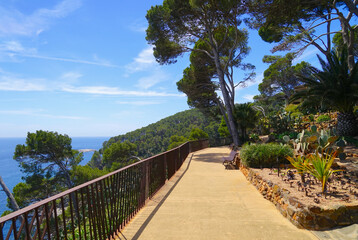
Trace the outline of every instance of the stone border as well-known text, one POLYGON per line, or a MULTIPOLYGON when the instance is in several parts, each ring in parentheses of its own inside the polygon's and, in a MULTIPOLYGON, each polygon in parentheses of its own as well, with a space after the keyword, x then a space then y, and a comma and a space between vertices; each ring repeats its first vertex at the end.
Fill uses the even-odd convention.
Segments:
POLYGON ((299 228, 303 228, 311 230, 326 230, 335 227, 344 226, 358 223, 358 205, 349 206, 339 205, 333 206, 335 207, 325 208, 314 205, 310 205, 306 206, 299 201, 299 199, 290 196, 288 190, 283 188, 281 189, 278 185, 274 184, 270 181, 263 179, 259 174, 248 168, 240 164, 240 169, 249 182, 250 182, 257 188, 264 198, 272 202, 284 217, 288 218, 293 224, 299 228))

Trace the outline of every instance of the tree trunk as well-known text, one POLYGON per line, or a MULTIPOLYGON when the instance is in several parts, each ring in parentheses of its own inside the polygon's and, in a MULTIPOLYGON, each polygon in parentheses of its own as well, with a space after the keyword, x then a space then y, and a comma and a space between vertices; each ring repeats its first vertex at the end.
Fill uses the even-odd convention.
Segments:
POLYGON ((349 112, 347 113, 338 113, 337 116, 337 132, 339 136, 356 136, 358 133, 358 122, 353 112, 349 112))
POLYGON ((215 63, 219 80, 220 84, 220 88, 223 96, 224 102, 225 105, 228 118, 228 126, 231 130, 232 138, 233 138, 233 142, 235 146, 239 146, 239 138, 237 129, 233 115, 233 110, 230 103, 231 99, 229 98, 229 94, 226 88, 224 74, 221 68, 219 60, 219 57, 217 53, 215 53, 215 63))
POLYGON ((221 112, 222 114, 227 127, 228 127, 229 132, 232 137, 232 130, 229 126, 229 123, 225 109, 225 108, 220 100, 218 100, 218 104, 221 112))
POLYGON ((6 185, 1 176, 0 177, 0 184, 3 190, 6 194, 10 201, 11 207, 14 211, 20 210, 19 206, 18 205, 16 200, 11 192, 6 185))
MULTIPOLYGON (((11 208, 13 211, 17 211, 21 209, 20 208, 18 205, 16 200, 11 192, 8 188, 4 181, 3 180, 1 176, 0 177, 0 184, 3 190, 6 194, 10 201, 11 207, 11 208)), ((22 223, 24 219, 24 218, 21 214, 19 217, 18 215, 18 220, 22 223)))

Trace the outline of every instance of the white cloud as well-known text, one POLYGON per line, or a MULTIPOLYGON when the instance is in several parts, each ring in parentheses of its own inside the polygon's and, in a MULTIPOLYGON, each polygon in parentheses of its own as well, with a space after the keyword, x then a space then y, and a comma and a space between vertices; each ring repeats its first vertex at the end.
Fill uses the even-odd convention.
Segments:
MULTIPOLYGON (((186 96, 183 94, 162 92, 142 90, 142 91, 127 90, 123 90, 116 87, 100 86, 75 86, 74 84, 78 82, 78 79, 82 77, 82 74, 77 72, 67 72, 61 75, 57 81, 50 81, 46 79, 36 78, 21 78, 13 75, 9 73, 2 72, 0 68, 0 91, 17 91, 21 92, 28 91, 58 91, 74 93, 92 94, 101 95, 127 96, 142 97, 181 97, 186 96)), ((148 86, 153 83, 147 83, 146 88, 148 86)))
POLYGON ((143 50, 142 50, 134 60, 125 67, 128 73, 132 73, 146 70, 151 69, 156 65, 156 61, 153 55, 153 48, 154 47, 150 46, 143 50))
POLYGON ((143 89, 148 89, 153 86, 160 82, 162 82, 168 79, 169 78, 167 74, 163 71, 159 69, 157 69, 149 76, 140 78, 138 81, 138 84, 137 82, 136 87, 143 89))
POLYGON ((147 22, 145 20, 141 19, 138 19, 129 25, 129 29, 134 32, 145 33, 145 32, 147 28, 147 22))
POLYGON ((256 95, 247 94, 241 97, 249 101, 253 101, 253 97, 256 95))
POLYGON ((15 9, 10 9, 0 5, 0 36, 12 36, 17 35, 28 36, 37 35, 47 29, 51 24, 52 20, 65 17, 69 14, 77 9, 81 6, 81 0, 63 0, 52 8, 50 9, 43 8, 35 11, 29 15, 24 14, 19 11, 15 9))
POLYGON ((44 91, 49 90, 45 83, 45 79, 23 79, 10 76, 0 76, 0 90, 5 91, 19 91, 23 92, 28 91, 44 91))
POLYGON ((79 79, 83 76, 81 73, 75 72, 67 72, 63 74, 62 73, 61 80, 62 80, 67 83, 77 83, 79 79))
POLYGON ((6 41, 1 43, 0 44, 0 60, 5 61, 12 61, 17 60, 16 57, 16 56, 21 55, 32 55, 36 54, 36 49, 34 48, 27 48, 23 46, 20 42, 16 41, 6 41))
POLYGON ((181 97, 185 96, 184 94, 170 93, 163 92, 149 91, 131 91, 119 90, 121 89, 115 87, 99 86, 88 86, 78 87, 70 86, 66 86, 61 89, 61 90, 66 92, 77 93, 91 94, 106 95, 126 96, 147 97, 181 97))
POLYGON ((119 67, 119 66, 108 63, 110 62, 98 61, 85 60, 77 59, 66 58, 56 57, 44 56, 33 54, 15 54, 23 57, 34 58, 47 60, 58 61, 69 62, 83 64, 94 65, 107 67, 111 67, 115 68, 119 67))
POLYGON ((118 101, 115 103, 123 105, 131 105, 140 106, 153 105, 160 104, 163 102, 157 101, 118 101))
POLYGON ((17 60, 16 57, 29 58, 33 58, 46 60, 55 61, 69 62, 83 64, 93 65, 107 67, 118 68, 119 66, 110 63, 109 61, 101 59, 96 55, 93 56, 93 60, 87 60, 67 58, 57 57, 46 56, 38 54, 36 48, 27 48, 23 46, 20 42, 14 41, 9 41, 0 43, 0 59, 4 61, 10 60, 12 61, 17 60))
POLYGON ((86 118, 75 116, 70 116, 58 115, 54 115, 45 113, 41 113, 45 111, 41 109, 24 109, 22 110, 0 110, 0 116, 1 114, 6 115, 20 115, 37 117, 41 117, 55 119, 59 119, 78 120, 82 120, 86 118))
POLYGON ((302 61, 306 59, 307 60, 311 59, 311 58, 316 56, 319 52, 320 53, 318 49, 316 48, 312 48, 314 49, 304 51, 303 54, 302 54, 298 57, 293 60, 292 64, 294 65, 301 62, 302 61))

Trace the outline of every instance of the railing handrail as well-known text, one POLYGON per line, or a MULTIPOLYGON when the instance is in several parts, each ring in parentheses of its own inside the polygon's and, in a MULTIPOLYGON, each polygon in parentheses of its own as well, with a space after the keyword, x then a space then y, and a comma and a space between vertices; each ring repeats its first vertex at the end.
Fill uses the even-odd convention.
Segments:
POLYGON ((88 187, 92 184, 99 182, 109 177, 125 170, 153 159, 160 156, 176 150, 179 149, 185 145, 194 142, 202 141, 206 141, 208 139, 203 139, 205 140, 192 141, 188 141, 184 143, 179 146, 165 152, 160 153, 156 155, 150 157, 134 163, 119 169, 107 174, 82 184, 69 189, 57 194, 45 199, 34 203, 28 206, 16 211, 9 214, 0 218, 0 224, 10 220, 13 218, 19 217, 21 215, 34 209, 51 202, 55 200, 70 194, 82 188, 88 187))

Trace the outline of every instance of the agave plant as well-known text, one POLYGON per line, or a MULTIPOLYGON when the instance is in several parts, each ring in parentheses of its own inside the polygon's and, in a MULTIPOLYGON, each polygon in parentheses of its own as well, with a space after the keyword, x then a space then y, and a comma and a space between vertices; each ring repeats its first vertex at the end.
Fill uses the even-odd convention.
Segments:
POLYGON ((334 152, 330 154, 320 155, 318 153, 314 154, 310 154, 307 159, 309 163, 304 165, 305 171, 306 171, 312 175, 319 181, 321 182, 322 186, 322 193, 326 193, 326 184, 330 176, 335 172, 342 171, 340 170, 335 170, 331 169, 331 167, 337 154, 338 153, 334 152))
POLYGON ((314 99, 319 101, 321 105, 328 106, 333 110, 338 111, 337 122, 337 133, 341 136, 355 136, 358 132, 358 123, 353 111, 355 105, 358 101, 358 61, 350 72, 348 67, 347 56, 347 51, 343 50, 340 54, 332 51, 327 57, 327 63, 318 55, 322 70, 312 67, 310 67, 312 74, 310 77, 303 76, 299 76, 300 80, 304 83, 306 88, 292 95, 291 101, 297 100, 302 99, 300 100, 314 99))
POLYGON ((291 164, 297 171, 301 178, 301 180, 304 184, 305 182, 305 178, 304 176, 307 171, 306 170, 306 166, 308 162, 306 161, 305 156, 297 155, 299 156, 292 157, 288 156, 287 159, 291 164))

